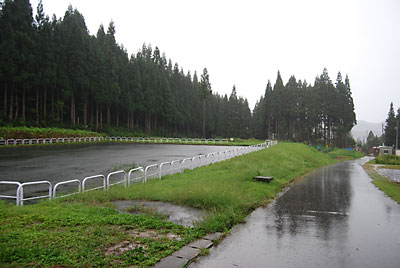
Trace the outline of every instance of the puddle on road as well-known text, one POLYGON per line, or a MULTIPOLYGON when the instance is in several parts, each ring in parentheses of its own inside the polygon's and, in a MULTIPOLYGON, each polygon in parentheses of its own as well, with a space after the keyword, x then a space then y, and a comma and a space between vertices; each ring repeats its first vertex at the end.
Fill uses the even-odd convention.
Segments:
POLYGON ((125 213, 129 213, 128 210, 136 207, 145 209, 154 209, 158 213, 166 216, 166 219, 171 222, 188 227, 193 227, 194 223, 201 221, 205 214, 202 210, 189 207, 185 207, 163 202, 147 201, 120 200, 118 201, 114 201, 112 202, 117 208, 120 212, 125 213))

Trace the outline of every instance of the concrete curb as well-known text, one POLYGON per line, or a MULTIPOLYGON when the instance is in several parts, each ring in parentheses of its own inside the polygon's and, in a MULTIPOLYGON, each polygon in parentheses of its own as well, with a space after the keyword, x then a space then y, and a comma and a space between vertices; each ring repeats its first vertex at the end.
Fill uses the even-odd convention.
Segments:
POLYGON ((195 241, 183 247, 179 250, 170 255, 163 259, 151 268, 181 268, 188 264, 188 262, 192 260, 197 257, 201 253, 201 249, 205 249, 210 248, 214 245, 214 241, 219 239, 223 234, 221 233, 215 233, 207 235, 201 239, 195 241))

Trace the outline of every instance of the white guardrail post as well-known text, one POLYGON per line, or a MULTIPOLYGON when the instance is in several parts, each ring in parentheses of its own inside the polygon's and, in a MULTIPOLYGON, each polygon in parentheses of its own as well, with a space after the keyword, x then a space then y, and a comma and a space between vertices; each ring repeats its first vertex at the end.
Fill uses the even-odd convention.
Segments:
POLYGON ((185 162, 188 161, 192 161, 192 158, 186 158, 182 160, 181 169, 181 173, 183 173, 185 169, 185 162))
POLYGON ((28 182, 20 184, 17 190, 19 193, 19 197, 20 205, 23 206, 24 201, 40 199, 49 197, 48 198, 51 200, 52 196, 52 186, 50 182, 48 181, 38 181, 34 182, 28 182), (48 187, 49 194, 48 195, 40 196, 25 198, 24 197, 23 187, 26 186, 33 185, 37 185, 40 184, 46 184, 50 185, 48 187))
POLYGON ((107 187, 107 190, 109 190, 109 187, 115 185, 124 183, 125 188, 127 185, 127 175, 125 171, 124 170, 120 170, 118 171, 112 172, 107 175, 106 183, 107 187), (110 177, 119 174, 123 174, 123 179, 122 181, 118 181, 114 183, 110 183, 110 177))
POLYGON ((142 173, 142 176, 138 178, 135 178, 135 180, 138 179, 142 179, 143 184, 144 182, 144 168, 142 167, 136 167, 138 168, 131 169, 128 173, 128 187, 129 187, 132 180, 131 176, 132 176, 133 173, 140 172, 142 173))
POLYGON ((154 165, 150 165, 145 168, 144 177, 144 182, 147 182, 147 179, 151 177, 151 176, 158 175, 158 171, 157 173, 159 166, 158 164, 152 164, 154 165), (151 174, 150 175, 148 170, 152 168, 155 168, 153 167, 157 167, 157 171, 155 173, 151 174))
POLYGON ((212 157, 213 159, 213 153, 208 153, 206 157, 207 161, 206 159, 207 163, 207 165, 211 165, 209 164, 213 163, 212 157))
POLYGON ((1 198, 16 199, 16 206, 19 206, 20 202, 19 188, 21 184, 22 183, 11 181, 0 181, 0 184, 16 185, 18 186, 16 191, 16 195, 14 196, 0 195, 0 199, 1 198))
POLYGON ((105 176, 100 174, 101 175, 96 175, 87 177, 86 176, 82 182, 82 192, 86 192, 89 191, 104 188, 102 189, 106 190, 106 180, 105 176), (103 181, 103 185, 98 187, 90 188, 92 189, 85 190, 86 186, 86 182, 90 180, 99 179, 100 177, 103 181))
POLYGON ((168 165, 170 166, 170 171, 171 169, 171 162, 164 162, 160 164, 159 167, 159 177, 160 181, 162 177, 162 167, 168 165))
POLYGON ((180 172, 181 168, 182 165, 181 160, 175 160, 171 161, 171 167, 170 174, 171 174, 175 173, 180 172), (178 163, 179 165, 178 167, 174 168, 174 164, 175 164, 178 163))
POLYGON ((63 182, 60 182, 54 185, 53 190, 53 199, 55 199, 72 195, 76 194, 81 192, 81 184, 80 180, 76 179, 72 180, 66 181, 63 182), (78 183, 78 192, 73 193, 64 195, 57 197, 56 195, 56 191, 58 187, 58 186, 67 184, 71 184, 72 183, 78 183))

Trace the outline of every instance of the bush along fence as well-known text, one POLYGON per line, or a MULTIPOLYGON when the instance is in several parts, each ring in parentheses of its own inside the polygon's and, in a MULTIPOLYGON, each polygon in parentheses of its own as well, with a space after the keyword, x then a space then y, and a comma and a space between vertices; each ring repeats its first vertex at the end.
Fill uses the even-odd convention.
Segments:
POLYGON ((140 182, 145 183, 150 179, 156 178, 161 180, 163 176, 181 172, 182 173, 186 170, 208 165, 227 160, 229 159, 276 145, 277 141, 266 140, 264 143, 217 152, 204 155, 198 155, 191 158, 186 158, 181 160, 177 160, 155 164, 144 167, 139 167, 132 169, 127 172, 123 170, 115 171, 110 173, 106 176, 102 174, 86 177, 81 181, 77 179, 60 182, 53 185, 50 181, 44 181, 26 182, 22 183, 14 181, 0 181, 0 191, 6 187, 16 187, 15 195, 0 195, 0 198, 7 199, 15 199, 16 206, 23 206, 25 201, 30 201, 40 199, 55 199, 71 195, 99 189, 107 190, 113 185, 122 184, 128 188, 131 184, 140 182), (24 189, 34 185, 39 188, 36 192, 31 193, 29 197, 24 194, 24 189), (71 186, 75 185, 76 191, 65 193, 58 189, 65 185, 71 186))
POLYGON ((19 145, 51 144, 72 143, 100 142, 121 142, 144 143, 167 143, 171 144, 175 143, 192 144, 227 144, 229 143, 228 139, 203 139, 193 138, 195 139, 187 138, 177 138, 137 137, 73 137, 69 138, 49 138, 27 139, 0 139, 0 146, 19 145))

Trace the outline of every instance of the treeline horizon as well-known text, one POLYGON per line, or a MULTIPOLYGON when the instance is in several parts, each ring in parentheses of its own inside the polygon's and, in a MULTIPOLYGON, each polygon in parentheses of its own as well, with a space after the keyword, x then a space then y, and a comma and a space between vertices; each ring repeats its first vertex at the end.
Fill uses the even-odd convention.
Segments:
POLYGON ((265 93, 251 112, 247 99, 237 95, 235 85, 230 96, 211 92, 211 87, 204 89, 209 76, 205 67, 200 79, 195 71, 193 76, 189 70, 186 74, 180 66, 169 59, 156 47, 144 44, 136 54, 129 55, 122 44, 118 44, 115 38, 115 27, 112 20, 106 29, 101 24, 96 35, 90 35, 83 16, 79 11, 69 6, 62 19, 53 15, 51 20, 45 13, 40 0, 35 18, 29 0, 5 0, 0 2, 0 82, 2 105, 0 125, 13 125, 56 126, 88 129, 105 132, 115 128, 150 135, 200 137, 209 137, 274 138, 313 143, 318 142, 343 146, 349 141, 348 134, 355 122, 354 107, 348 77, 345 82, 333 85, 326 71, 316 79, 314 86, 291 78, 284 87, 279 71, 276 84, 272 87, 269 81, 265 93), (342 111, 335 113, 320 104, 333 102, 342 111), (328 93, 329 102, 320 97, 328 93))
POLYGON ((354 110, 354 105, 348 76, 346 75, 344 82, 340 72, 338 73, 335 85, 330 78, 326 67, 320 76, 316 78, 313 86, 304 81, 298 80, 292 75, 284 86, 279 70, 274 87, 269 80, 264 94, 256 104, 253 113, 254 136, 259 138, 266 134, 267 137, 302 142, 325 144, 330 146, 334 145, 340 147, 354 146, 355 142, 350 133, 351 129, 356 123, 356 116, 354 110))

